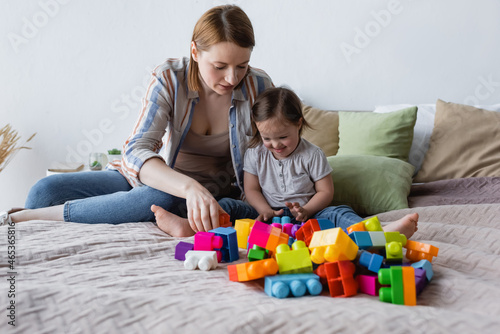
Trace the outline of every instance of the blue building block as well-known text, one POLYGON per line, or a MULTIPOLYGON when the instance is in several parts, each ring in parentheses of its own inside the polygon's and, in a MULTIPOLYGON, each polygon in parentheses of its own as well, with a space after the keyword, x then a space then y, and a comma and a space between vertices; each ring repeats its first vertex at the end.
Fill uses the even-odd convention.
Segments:
POLYGON ((378 272, 382 266, 384 258, 384 257, 378 254, 374 254, 364 251, 362 251, 359 260, 359 264, 365 267, 369 270, 373 272, 378 273, 378 272))
POLYGON ((329 220, 327 219, 323 219, 319 218, 321 219, 317 219, 318 224, 321 230, 323 230, 335 228, 335 224, 329 220))
POLYGON ((414 267, 415 268, 420 268, 425 270, 427 280, 430 281, 432 280, 433 274, 432 263, 427 260, 421 260, 410 265, 414 267))
POLYGON ((208 231, 218 236, 222 237, 223 242, 222 249, 216 249, 221 251, 222 257, 222 261, 227 262, 231 262, 239 260, 239 255, 237 238, 237 234, 236 230, 232 227, 218 227, 218 228, 208 231))
POLYGON ((368 249, 372 247, 373 246, 371 238, 369 234, 369 232, 356 231, 349 234, 350 238, 358 245, 359 249, 368 249))
POLYGON ((281 298, 285 298, 289 296, 299 297, 304 296, 307 292, 311 295, 319 295, 322 291, 323 288, 318 275, 310 273, 311 274, 293 274, 269 276, 265 277, 265 293, 272 297, 281 298))

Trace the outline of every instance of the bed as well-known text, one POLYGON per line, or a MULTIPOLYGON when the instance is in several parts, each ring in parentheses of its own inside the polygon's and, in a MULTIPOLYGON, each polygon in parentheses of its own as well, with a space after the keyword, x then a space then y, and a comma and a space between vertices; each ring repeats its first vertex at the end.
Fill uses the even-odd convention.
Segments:
MULTIPOLYGON (((399 333, 497 333, 500 329, 500 214, 500 183, 498 177, 473 176, 409 184, 406 200, 410 207, 387 210, 377 215, 382 222, 395 220, 408 213, 416 212, 420 215, 419 228, 412 239, 439 247, 439 255, 433 261, 434 278, 417 298, 417 306, 400 306, 381 302, 377 297, 361 294, 347 298, 331 298, 326 290, 319 296, 279 299, 266 296, 262 280, 241 283, 228 281, 227 263, 220 263, 215 271, 185 270, 182 262, 174 258, 175 247, 180 241, 193 242, 192 238, 173 238, 159 230, 153 222, 134 222, 118 225, 100 224, 92 225, 46 221, 25 222, 15 225, 15 268, 9 268, 7 261, 2 261, 2 289, 0 299, 3 311, 0 332, 5 333, 12 331, 5 305, 15 300, 15 331, 20 333, 303 333, 311 331, 319 333, 341 333, 345 332, 368 333, 392 332, 399 333), (8 297, 5 281, 11 278, 14 271, 15 298, 8 297)), ((2 259, 7 250, 8 237, 1 237, 2 259)), ((240 263, 245 262, 245 251, 240 248, 240 263)))

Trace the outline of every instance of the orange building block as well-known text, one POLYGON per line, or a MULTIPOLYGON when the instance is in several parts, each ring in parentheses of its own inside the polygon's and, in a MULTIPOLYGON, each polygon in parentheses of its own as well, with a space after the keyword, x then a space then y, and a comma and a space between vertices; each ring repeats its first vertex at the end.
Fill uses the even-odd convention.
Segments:
POLYGON ((437 247, 427 244, 411 240, 408 240, 405 246, 407 250, 406 255, 407 259, 413 262, 416 262, 422 260, 427 260, 430 262, 432 262, 433 257, 437 257, 439 249, 437 247))
POLYGON ((219 211, 219 227, 232 227, 232 224, 230 220, 230 215, 222 211, 219 211))
POLYGON ((408 266, 406 267, 402 267, 403 279, 403 288, 404 300, 404 304, 410 306, 416 306, 416 295, 415 274, 414 267, 408 266))
POLYGON ((230 265, 226 268, 228 268, 229 278, 231 281, 238 282, 248 281, 258 279, 267 276, 275 275, 278 271, 278 265, 276 261, 272 258, 266 259, 257 261, 249 262, 234 265, 230 265))
POLYGON ((368 230, 366 228, 364 222, 360 222, 355 224, 354 224, 348 227, 347 230, 348 234, 349 234, 356 231, 357 232, 364 232, 368 230))

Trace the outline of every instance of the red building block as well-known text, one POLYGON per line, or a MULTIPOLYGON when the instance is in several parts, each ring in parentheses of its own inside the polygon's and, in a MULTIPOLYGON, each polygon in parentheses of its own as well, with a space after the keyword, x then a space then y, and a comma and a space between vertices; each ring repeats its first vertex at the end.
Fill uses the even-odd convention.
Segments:
POLYGON ((406 255, 407 259, 413 262, 416 262, 422 260, 427 260, 430 262, 432 262, 433 257, 437 257, 439 249, 437 247, 419 242, 410 240, 408 240, 405 246, 407 250, 406 255))
POLYGON ((278 271, 278 264, 273 258, 257 261, 249 262, 233 265, 228 266, 229 279, 232 281, 239 282, 253 280, 261 278, 268 276, 275 275, 278 271))
POLYGON ((323 283, 327 282, 331 297, 349 297, 357 294, 358 284, 353 276, 356 268, 353 262, 349 261, 338 261, 334 262, 330 262, 320 265, 315 272, 320 278, 323 283))
POLYGON ((315 219, 309 219, 304 225, 297 230, 295 235, 295 239, 304 241, 306 244, 306 246, 309 246, 310 242, 315 231, 320 231, 321 229, 317 220, 315 219))
POLYGON ((231 221, 230 220, 230 215, 222 211, 219 211, 219 227, 231 227, 232 225, 231 221))

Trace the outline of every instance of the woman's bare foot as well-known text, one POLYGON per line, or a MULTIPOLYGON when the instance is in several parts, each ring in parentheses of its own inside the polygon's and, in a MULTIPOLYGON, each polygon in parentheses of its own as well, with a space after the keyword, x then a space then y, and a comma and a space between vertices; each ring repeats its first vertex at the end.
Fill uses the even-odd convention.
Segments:
POLYGON ((386 232, 391 232, 396 231, 401 233, 405 235, 408 240, 418 229, 418 221, 419 217, 418 213, 412 213, 414 214, 409 214, 398 220, 390 223, 384 226, 383 229, 386 232))
POLYGON ((156 222, 159 228, 166 233, 174 237, 186 237, 194 235, 195 233, 191 228, 187 219, 183 218, 171 213, 160 207, 155 205, 151 205, 151 211, 155 214, 156 222))

